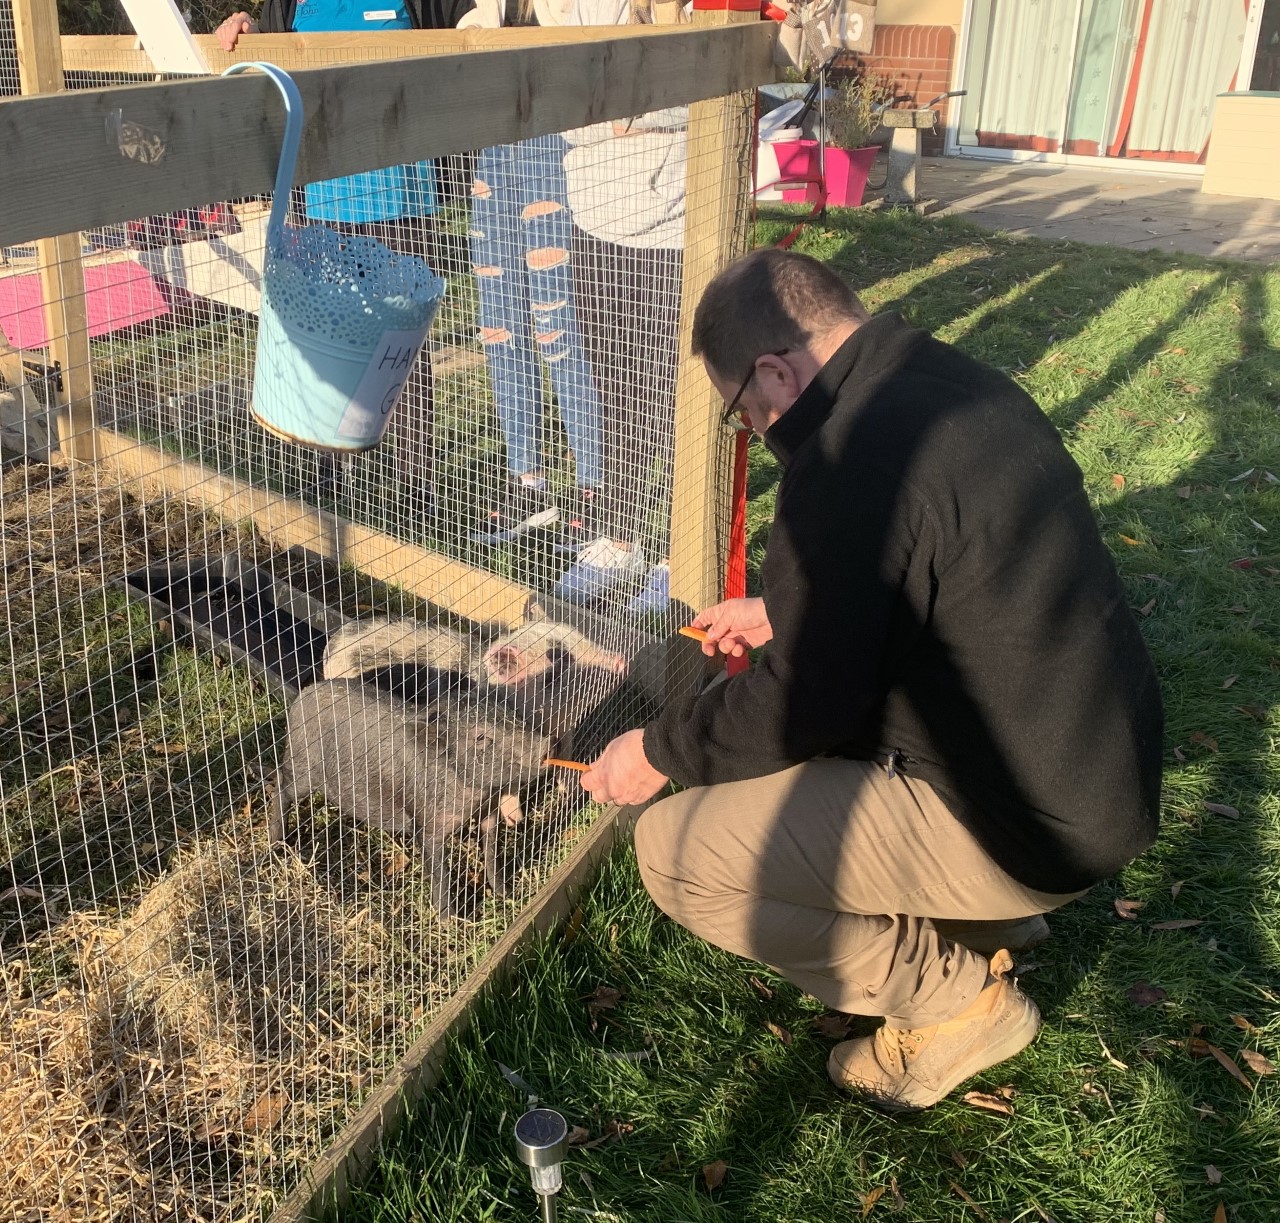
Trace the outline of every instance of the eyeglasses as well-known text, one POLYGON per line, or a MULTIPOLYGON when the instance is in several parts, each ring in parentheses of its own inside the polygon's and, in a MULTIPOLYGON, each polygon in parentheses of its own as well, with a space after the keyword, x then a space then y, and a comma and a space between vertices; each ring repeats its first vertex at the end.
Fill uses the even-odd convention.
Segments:
MULTIPOLYGON (((757 368, 754 361, 751 370, 740 386, 732 400, 727 403, 720 422, 724 425, 729 425, 733 423, 733 417, 738 410, 738 406, 749 385, 756 375, 757 368)), ((761 355, 770 355, 779 357, 789 354, 789 347, 761 355)))

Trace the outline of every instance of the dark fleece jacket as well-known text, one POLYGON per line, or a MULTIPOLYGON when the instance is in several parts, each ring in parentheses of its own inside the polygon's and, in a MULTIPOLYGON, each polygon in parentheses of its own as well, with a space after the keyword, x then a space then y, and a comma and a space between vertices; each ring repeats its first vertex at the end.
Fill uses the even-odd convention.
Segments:
POLYGON ((668 708, 644 733, 645 752, 655 768, 688 786, 761 776, 821 755, 877 760, 930 783, 1002 868, 1026 886, 1051 893, 1075 892, 1107 876, 1153 843, 1157 827, 1161 769, 1162 710, 1153 665, 1083 490, 1082 476, 1050 422, 1014 381, 889 314, 876 317, 853 334, 764 440, 785 466, 763 571, 764 599, 775 635, 752 670, 668 708))

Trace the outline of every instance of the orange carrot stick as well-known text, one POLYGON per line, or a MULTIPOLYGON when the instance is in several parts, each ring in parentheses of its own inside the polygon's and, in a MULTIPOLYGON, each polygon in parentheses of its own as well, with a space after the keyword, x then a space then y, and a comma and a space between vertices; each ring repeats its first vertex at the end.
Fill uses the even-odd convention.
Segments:
POLYGON ((707 631, 691 626, 681 627, 678 631, 679 634, 701 643, 706 641, 707 637, 707 631))
POLYGON ((543 760, 544 767, 561 767, 576 771, 583 772, 589 771, 590 765, 584 763, 554 758, 547 758, 543 760))

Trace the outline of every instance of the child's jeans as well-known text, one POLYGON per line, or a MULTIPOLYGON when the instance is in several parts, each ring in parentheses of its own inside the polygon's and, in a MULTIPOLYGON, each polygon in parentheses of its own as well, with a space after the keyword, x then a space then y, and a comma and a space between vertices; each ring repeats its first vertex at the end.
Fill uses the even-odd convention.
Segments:
POLYGON ((602 414, 600 400, 583 347, 576 310, 570 260, 571 226, 563 162, 567 144, 560 136, 550 135, 480 152, 473 186, 470 234, 471 255, 478 286, 480 332, 497 411, 506 442, 508 469, 517 476, 543 470, 541 357, 546 366, 576 463, 577 485, 594 488, 602 482, 602 414))

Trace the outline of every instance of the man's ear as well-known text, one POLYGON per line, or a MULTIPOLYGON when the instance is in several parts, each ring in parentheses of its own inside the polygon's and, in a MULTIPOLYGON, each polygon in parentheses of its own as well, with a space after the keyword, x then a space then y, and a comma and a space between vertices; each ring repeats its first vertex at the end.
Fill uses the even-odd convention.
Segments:
POLYGON ((778 397, 789 396, 789 400, 794 400, 800 392, 799 380, 790 364, 782 357, 772 354, 764 354, 756 359, 755 366, 757 382, 760 389, 772 401, 778 397))

